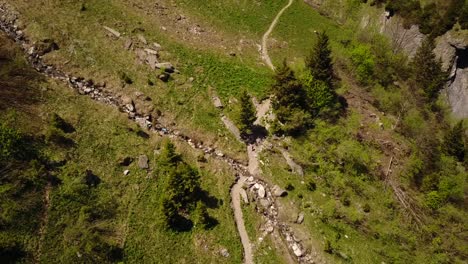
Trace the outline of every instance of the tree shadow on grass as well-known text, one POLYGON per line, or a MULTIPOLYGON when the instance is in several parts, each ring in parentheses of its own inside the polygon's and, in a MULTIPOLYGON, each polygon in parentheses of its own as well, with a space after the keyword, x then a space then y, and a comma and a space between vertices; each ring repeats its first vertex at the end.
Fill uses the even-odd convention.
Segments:
POLYGON ((193 222, 189 219, 179 214, 175 217, 173 225, 172 223, 170 227, 173 231, 180 232, 186 232, 190 231, 193 227, 193 222))
POLYGON ((198 196, 199 194, 199 199, 209 208, 214 209, 219 208, 219 206, 223 204, 223 200, 221 199, 219 199, 209 194, 209 192, 205 190, 200 190, 198 196))

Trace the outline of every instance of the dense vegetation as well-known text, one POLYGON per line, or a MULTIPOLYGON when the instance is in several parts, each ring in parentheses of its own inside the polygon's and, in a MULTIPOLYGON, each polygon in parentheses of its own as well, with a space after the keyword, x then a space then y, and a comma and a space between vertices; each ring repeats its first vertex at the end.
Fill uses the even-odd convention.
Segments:
MULTIPOLYGON (((287 41, 289 45, 271 49, 273 61, 288 58, 271 78, 265 67, 258 63, 256 49, 230 57, 217 50, 208 51, 189 41, 178 41, 165 35, 173 32, 153 32, 155 23, 139 9, 118 2, 87 1, 85 6, 57 0, 36 10, 25 0, 24 16, 34 22, 30 28, 40 36, 55 35, 66 48, 50 59, 70 59, 72 70, 101 80, 112 76, 108 88, 131 94, 142 91, 153 99, 152 104, 164 113, 164 118, 200 138, 226 152, 244 148, 223 129, 218 110, 212 108, 207 91, 212 85, 225 103, 225 111, 237 110, 237 124, 244 137, 254 132, 255 111, 251 96, 264 97, 273 96, 273 110, 277 117, 271 132, 285 137, 267 137, 289 151, 293 159, 304 168, 304 177, 294 174, 274 147, 261 153, 265 180, 288 189, 288 197, 278 198, 287 215, 282 217, 288 222, 297 210, 306 213, 300 230, 316 250, 334 262, 374 263, 448 263, 463 263, 467 258, 466 218, 467 168, 468 164, 466 122, 452 122, 439 94, 447 76, 432 50, 432 38, 428 38, 412 60, 393 51, 387 40, 370 32, 355 31, 320 15, 301 1, 296 1, 275 30, 276 43, 287 41), (172 60, 177 61, 182 73, 164 85, 156 81, 146 68, 132 65, 134 58, 121 48, 123 43, 93 33, 101 30, 100 24, 123 25, 119 29, 132 36, 134 27, 150 40, 161 42, 172 60), (57 10, 53 28, 48 26, 52 18, 43 14, 57 10), (190 76, 195 76, 193 83, 184 82, 190 76)), ((173 263, 175 258, 182 263, 241 263, 242 252, 233 221, 228 195, 234 173, 187 146, 174 145, 155 136, 149 137, 123 116, 60 87, 46 83, 34 92, 47 101, 38 109, 26 110, 1 96, 2 105, 19 110, 20 118, 10 117, 3 107, 0 126, 1 173, 0 206, 0 256, 1 260, 32 262, 42 246, 40 262, 82 262, 173 263), (139 169, 136 164, 122 165, 121 158, 136 157, 143 153, 149 155, 150 171, 139 169), (229 250, 230 258, 219 257, 220 248, 229 250), (51 204, 44 202, 49 187, 51 204), (31 113, 39 113, 37 118, 31 118, 31 113)), ((187 17, 194 14, 213 23, 226 40, 260 35, 281 6, 281 1, 255 4, 239 1, 184 1, 180 3, 187 17), (239 21, 240 28, 233 29, 230 25, 239 21)), ((460 1, 438 1, 422 6, 417 1, 375 1, 386 5, 388 10, 404 17, 408 24, 419 24, 427 34, 438 36, 457 23, 466 28, 468 7, 459 8, 460 1)), ((2 84, 28 74, 23 57, 7 63, 15 69, 2 76, 2 84)), ((277 263, 267 238, 256 246, 258 263, 277 263)), ((260 234, 261 219, 252 214, 255 206, 253 202, 243 214, 251 236, 260 234)), ((145 1, 135 1, 146 8, 145 1)))
POLYGON ((432 1, 422 7, 419 0, 377 0, 373 3, 380 4, 385 3, 385 8, 393 14, 397 14, 405 19, 405 23, 408 27, 413 24, 419 25, 422 33, 431 35, 432 37, 436 37, 442 35, 451 29, 458 22, 462 29, 468 29, 467 18, 468 2, 464 0, 432 1))

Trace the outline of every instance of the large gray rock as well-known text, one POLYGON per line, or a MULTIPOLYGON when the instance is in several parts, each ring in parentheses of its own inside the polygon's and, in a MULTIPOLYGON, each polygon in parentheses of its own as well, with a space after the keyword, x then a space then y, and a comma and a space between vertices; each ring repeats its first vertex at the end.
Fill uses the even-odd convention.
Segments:
POLYGON ((140 155, 138 160, 138 164, 139 168, 144 169, 148 169, 149 167, 149 163, 148 165, 149 160, 147 156, 145 155, 140 155))
POLYGON ((459 118, 468 118, 468 39, 468 33, 459 32, 457 33, 450 31, 437 39, 436 46, 434 51, 437 57, 441 58, 443 65, 443 69, 449 71, 449 80, 446 88, 443 92, 445 95, 454 115, 459 118))
POLYGON ((258 190, 257 193, 260 198, 264 198, 266 196, 266 192, 264 186, 259 184, 258 186, 258 190))
POLYGON ((297 224, 302 224, 304 220, 304 214, 302 211, 301 214, 300 212, 297 218, 296 221, 297 224))

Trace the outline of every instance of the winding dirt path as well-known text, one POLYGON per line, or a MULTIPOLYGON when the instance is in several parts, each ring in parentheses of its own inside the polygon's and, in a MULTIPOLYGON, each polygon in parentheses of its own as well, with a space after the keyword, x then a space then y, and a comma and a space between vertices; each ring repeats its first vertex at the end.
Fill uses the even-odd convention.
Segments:
POLYGON ((284 7, 279 12, 272 22, 270 26, 263 36, 262 39, 261 51, 261 55, 263 60, 270 69, 275 70, 275 66, 274 66, 268 53, 268 46, 267 44, 269 35, 271 34, 277 23, 279 19, 282 15, 286 9, 288 9, 292 4, 294 0, 289 0, 288 4, 284 7))
POLYGON ((234 211, 234 215, 236 224, 241 240, 244 250, 244 264, 253 264, 252 247, 247 233, 245 227, 241 205, 241 198, 240 193, 243 185, 247 178, 244 176, 240 176, 235 185, 232 187, 231 192, 232 203, 234 211))

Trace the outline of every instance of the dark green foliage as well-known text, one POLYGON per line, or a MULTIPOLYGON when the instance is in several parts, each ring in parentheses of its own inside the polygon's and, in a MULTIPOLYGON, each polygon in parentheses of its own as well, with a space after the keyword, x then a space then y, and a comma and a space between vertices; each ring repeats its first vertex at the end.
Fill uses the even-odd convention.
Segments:
POLYGON ((294 73, 287 65, 284 60, 282 67, 276 72, 275 83, 272 88, 273 97, 272 104, 273 109, 279 123, 274 124, 273 128, 276 133, 295 134, 308 127, 311 121, 311 116, 303 109, 306 109, 306 94, 300 81, 296 79, 294 73))
POLYGON ((240 132, 245 135, 248 134, 252 133, 252 130, 251 130, 256 119, 256 112, 255 107, 252 102, 250 95, 249 95, 245 89, 241 93, 239 100, 240 105, 240 109, 238 119, 238 124, 240 132))
POLYGON ((418 88, 422 89, 428 101, 432 102, 436 100, 439 92, 443 87, 446 81, 447 73, 442 70, 442 65, 441 61, 436 59, 436 56, 433 51, 434 47, 434 41, 430 38, 426 38, 423 42, 421 46, 418 50, 412 62, 413 69, 415 82, 418 88))
POLYGON ((194 209, 201 196, 200 177, 198 172, 182 160, 181 156, 176 153, 175 147, 169 140, 165 141, 158 159, 158 176, 164 181, 163 188, 164 197, 161 199, 160 208, 160 221, 164 229, 181 229, 180 227, 183 217, 178 213, 182 212, 186 213, 194 209))
POLYGON ((20 133, 6 125, 5 123, 1 122, 0 125, 0 162, 6 161, 12 159, 18 158, 22 156, 23 142, 22 137, 20 133))
POLYGON ((459 23, 462 29, 468 29, 468 1, 465 1, 465 3, 460 13, 459 19, 459 23))
POLYGON ((444 138, 444 150, 446 154, 453 156, 460 162, 464 161, 466 153, 465 138, 465 130, 463 125, 463 121, 459 121, 454 127, 447 132, 444 138))
POLYGON ((404 18, 405 20, 405 26, 408 27, 413 24, 417 24, 419 21, 419 16, 421 9, 421 7, 419 1, 415 0, 388 0, 385 8, 392 13, 397 14, 404 18))
POLYGON ((306 60, 306 66, 315 80, 324 82, 328 87, 332 87, 332 83, 334 76, 333 65, 331 55, 331 50, 329 46, 329 38, 325 31, 317 34, 317 42, 313 48, 310 55, 306 60))
POLYGON ((429 3, 422 8, 418 0, 387 0, 386 9, 404 18, 404 25, 407 27, 414 24, 414 25, 419 24, 421 32, 429 35, 432 37, 436 37, 441 35, 450 30, 457 21, 461 24, 463 29, 464 20, 466 22, 466 14, 464 9, 468 3, 464 0, 453 0, 441 1, 429 3))

